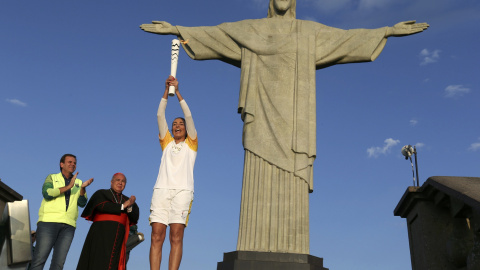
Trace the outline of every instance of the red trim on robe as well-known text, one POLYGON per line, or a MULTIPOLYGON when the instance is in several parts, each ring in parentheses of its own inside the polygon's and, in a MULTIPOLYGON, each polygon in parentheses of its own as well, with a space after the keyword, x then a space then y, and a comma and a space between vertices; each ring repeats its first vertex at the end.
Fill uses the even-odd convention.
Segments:
POLYGON ((125 270, 126 268, 126 244, 128 237, 130 228, 130 224, 129 219, 126 213, 121 213, 121 215, 117 215, 100 213, 96 213, 93 219, 93 222, 102 221, 114 221, 119 223, 125 225, 125 233, 124 238, 122 244, 119 262, 118 269, 119 270, 125 270))

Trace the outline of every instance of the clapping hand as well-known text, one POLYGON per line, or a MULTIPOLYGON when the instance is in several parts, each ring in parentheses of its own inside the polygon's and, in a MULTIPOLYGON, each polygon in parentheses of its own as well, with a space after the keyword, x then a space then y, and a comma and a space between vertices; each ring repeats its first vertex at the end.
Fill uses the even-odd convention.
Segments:
POLYGON ((84 188, 85 188, 91 184, 93 182, 94 178, 90 178, 90 179, 84 182, 83 182, 81 187, 84 188))
MULTIPOLYGON (((127 209, 128 212, 128 209, 127 208, 131 207, 135 202, 136 198, 133 194, 128 200, 124 202, 123 207, 124 205, 124 209, 127 209)), ((129 213, 131 211, 130 209, 129 213)))

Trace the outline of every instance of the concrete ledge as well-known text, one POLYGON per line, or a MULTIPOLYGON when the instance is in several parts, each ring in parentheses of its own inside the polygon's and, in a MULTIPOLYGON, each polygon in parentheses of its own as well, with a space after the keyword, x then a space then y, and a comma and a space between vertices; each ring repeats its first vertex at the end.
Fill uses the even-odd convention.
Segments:
POLYGON ((224 261, 217 264, 217 270, 294 270, 329 270, 323 267, 323 258, 321 258, 306 254, 281 253, 246 251, 233 251, 235 252, 224 253, 224 261))
MULTIPOLYGON (((408 187, 394 211, 395 216, 407 217, 414 206, 420 201, 431 201, 438 205, 447 200, 449 205, 452 200, 459 201, 464 205, 460 208, 468 207, 475 211, 480 213, 480 177, 463 177, 441 176, 433 176, 428 178, 426 182, 420 187, 408 187)), ((463 209, 457 209, 454 213, 456 214, 463 209)))
POLYGON ((0 180, 0 200, 6 202, 20 201, 23 200, 23 196, 18 193, 12 189, 10 187, 0 180))

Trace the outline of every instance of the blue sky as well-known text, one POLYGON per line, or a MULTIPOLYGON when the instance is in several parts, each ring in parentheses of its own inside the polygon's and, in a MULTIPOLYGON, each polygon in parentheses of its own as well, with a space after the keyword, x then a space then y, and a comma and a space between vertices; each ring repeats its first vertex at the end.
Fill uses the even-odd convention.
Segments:
MULTIPOLYGON (((361 269, 411 269, 406 221, 393 215, 393 210, 412 180, 411 165, 400 154, 401 146, 408 144, 417 145, 420 183, 433 175, 480 176, 480 105, 480 54, 477 48, 480 41, 480 2, 476 0, 366 0, 298 0, 296 18, 312 20, 338 28, 377 28, 412 19, 430 24, 430 29, 418 35, 390 39, 376 62, 335 66, 317 72, 317 157, 314 167, 314 191, 310 196, 310 254, 324 258, 324 265, 334 270, 361 269)), ((139 29, 138 25, 155 20, 164 20, 176 25, 189 26, 214 25, 224 22, 266 17, 268 0, 90 1, 45 1, 0 1, 0 179, 29 200, 32 230, 37 222, 43 181, 48 174, 58 172, 59 158, 65 153, 77 154, 79 178, 84 180, 94 177, 96 181, 86 190, 91 195, 96 189, 108 188, 111 176, 121 170, 128 178, 125 195, 136 195, 141 212, 139 230, 147 235, 146 241, 133 250, 129 264, 134 269, 148 269, 149 233, 148 217, 149 204, 161 157, 156 120, 156 112, 170 68, 170 44, 173 37, 148 34, 139 29)), ((194 116, 200 142, 195 171, 195 198, 189 226, 186 231, 182 269, 214 269, 225 253, 236 249, 244 151, 241 144, 242 123, 237 111, 240 70, 219 61, 193 61, 181 50, 177 74, 182 92, 194 116)), ((68 256, 65 269, 75 269, 90 224, 79 218, 75 238, 68 256)), ((172 99, 166 109, 169 122, 182 113, 177 101, 172 99)), ((161 269, 168 269, 165 260, 161 269)), ((167 242, 163 252, 170 250, 167 242)))

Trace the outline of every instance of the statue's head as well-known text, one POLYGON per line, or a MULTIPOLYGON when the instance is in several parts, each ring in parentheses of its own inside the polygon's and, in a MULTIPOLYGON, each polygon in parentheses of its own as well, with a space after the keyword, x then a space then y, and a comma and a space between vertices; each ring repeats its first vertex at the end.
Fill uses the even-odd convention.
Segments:
POLYGON ((295 18, 296 16, 296 0, 270 0, 269 8, 267 17, 270 18, 276 17, 295 18))

